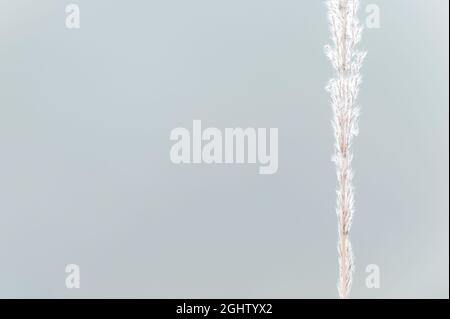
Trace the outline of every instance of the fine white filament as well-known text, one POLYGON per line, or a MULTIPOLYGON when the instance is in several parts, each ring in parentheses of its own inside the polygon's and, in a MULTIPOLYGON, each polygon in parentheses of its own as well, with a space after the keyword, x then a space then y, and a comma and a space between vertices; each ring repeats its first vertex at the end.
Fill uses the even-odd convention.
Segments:
POLYGON ((362 30, 357 15, 360 0, 328 0, 327 4, 332 44, 325 47, 325 52, 335 70, 335 77, 328 82, 327 89, 331 97, 331 103, 334 114, 332 124, 334 131, 335 141, 333 161, 336 165, 338 182, 336 211, 338 220, 338 246, 339 274, 338 289, 340 298, 349 298, 352 283, 353 269, 353 255, 349 236, 354 210, 354 191, 352 182, 353 176, 351 167, 352 159, 352 140, 358 133, 359 106, 357 104, 358 93, 361 82, 360 70, 366 53, 358 50, 356 45, 360 42, 362 30))

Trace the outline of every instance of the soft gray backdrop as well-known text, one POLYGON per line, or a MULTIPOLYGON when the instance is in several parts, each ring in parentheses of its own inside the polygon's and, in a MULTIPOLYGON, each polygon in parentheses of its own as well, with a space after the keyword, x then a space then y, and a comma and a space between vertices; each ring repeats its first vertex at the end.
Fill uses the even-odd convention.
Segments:
MULTIPOLYGON (((330 124, 332 113, 324 87, 333 70, 322 51, 329 38, 324 1, 310 0, 203 0, 143 1, 73 0, 81 7, 81 30, 67 30, 64 25, 66 0, 0 0, 0 297, 78 298, 82 297, 171 298, 199 297, 336 298, 337 271, 335 199, 335 174, 331 159, 333 138, 330 124), (273 176, 258 175, 256 165, 173 165, 169 158, 169 131, 178 126, 191 127, 193 119, 201 119, 206 127, 279 127, 279 172, 273 176), (81 289, 65 289, 65 264, 75 263, 81 266, 81 289)), ((377 3, 381 10, 381 29, 365 30, 362 46, 369 52, 363 71, 361 133, 355 144, 356 212, 352 234, 356 263, 353 298, 449 297, 448 104, 448 0, 376 0, 363 2, 362 20, 367 3, 377 3), (365 266, 374 263, 381 267, 381 289, 365 288, 365 266)))

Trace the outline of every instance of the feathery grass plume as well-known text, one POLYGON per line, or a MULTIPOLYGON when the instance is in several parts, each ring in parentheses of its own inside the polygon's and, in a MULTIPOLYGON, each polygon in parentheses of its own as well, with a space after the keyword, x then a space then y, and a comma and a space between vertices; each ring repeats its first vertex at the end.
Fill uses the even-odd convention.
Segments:
POLYGON ((362 30, 357 15, 360 0, 327 0, 328 14, 332 45, 325 46, 325 52, 330 60, 335 71, 335 77, 328 82, 327 89, 331 97, 331 103, 334 114, 332 125, 334 130, 335 140, 333 161, 336 165, 338 182, 336 211, 338 220, 338 245, 339 275, 338 290, 341 298, 348 298, 351 291, 353 271, 353 255, 349 236, 354 208, 354 192, 352 183, 353 175, 351 167, 352 157, 352 140, 358 133, 358 126, 359 108, 356 103, 361 82, 360 70, 366 53, 357 49, 357 45, 360 41, 362 30))

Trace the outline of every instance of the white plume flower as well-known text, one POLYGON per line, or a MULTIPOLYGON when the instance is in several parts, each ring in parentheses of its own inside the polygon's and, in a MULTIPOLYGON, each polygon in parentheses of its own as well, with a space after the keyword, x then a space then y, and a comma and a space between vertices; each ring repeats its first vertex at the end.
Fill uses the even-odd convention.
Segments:
POLYGON ((348 298, 351 290, 354 267, 352 250, 349 236, 354 210, 354 191, 352 182, 353 176, 351 167, 352 159, 352 140, 358 133, 358 127, 359 107, 357 103, 359 88, 362 80, 360 72, 366 53, 356 48, 361 39, 362 30, 357 15, 360 0, 328 0, 327 3, 331 37, 332 44, 325 47, 325 52, 335 70, 335 77, 330 80, 326 88, 331 97, 331 103, 334 115, 332 124, 335 137, 335 149, 333 160, 336 165, 338 182, 336 211, 338 219, 338 241, 339 275, 338 290, 341 298, 348 298))

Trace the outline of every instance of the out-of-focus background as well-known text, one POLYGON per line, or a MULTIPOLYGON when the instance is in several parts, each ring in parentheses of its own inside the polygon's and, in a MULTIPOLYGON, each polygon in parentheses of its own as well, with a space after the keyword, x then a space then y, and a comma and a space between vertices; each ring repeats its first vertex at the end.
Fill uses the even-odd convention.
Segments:
MULTIPOLYGON (((73 0, 81 9, 81 29, 65 28, 65 6, 71 2, 51 0, 0 0, 0 297, 7 298, 202 298, 337 298, 337 224, 334 210, 336 179, 332 159, 333 132, 330 125, 332 113, 325 85, 333 71, 322 50, 328 42, 328 26, 324 1, 270 0, 201 0, 143 1, 73 0), (190 128, 194 119, 200 119, 205 127, 277 127, 279 131, 279 172, 274 175, 258 175, 257 165, 173 165, 169 159, 170 131, 179 126, 190 128), (66 289, 65 265, 73 263, 81 267, 81 289, 66 289)), ((353 298, 449 298, 449 193, 448 0, 375 0, 362 2, 360 17, 365 24, 367 4, 376 4, 380 10, 380 29, 365 29, 361 46, 369 52, 363 68, 364 82, 361 89, 360 135, 355 142, 356 212, 351 236, 356 258, 353 298), (367 289, 365 267, 371 263, 380 266, 380 289, 367 289)))

